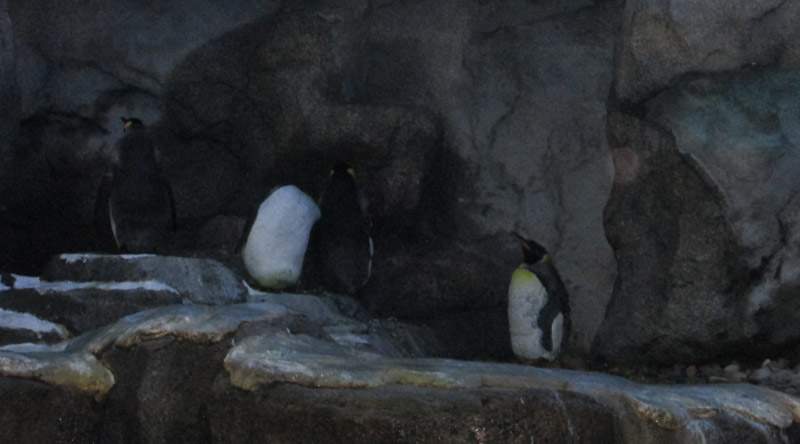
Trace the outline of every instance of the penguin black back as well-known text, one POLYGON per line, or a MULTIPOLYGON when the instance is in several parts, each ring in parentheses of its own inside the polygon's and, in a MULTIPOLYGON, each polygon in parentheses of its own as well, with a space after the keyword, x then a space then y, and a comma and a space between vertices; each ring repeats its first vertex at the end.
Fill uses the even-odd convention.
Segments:
POLYGON ((111 173, 107 177, 98 193, 98 201, 105 200, 114 240, 120 250, 135 253, 153 252, 170 227, 175 230, 176 214, 171 186, 162 172, 157 156, 155 145, 147 133, 141 120, 137 118, 122 118, 124 135, 117 143, 115 149, 115 159, 111 173), (103 190, 104 185, 108 187, 108 191, 103 190))
POLYGON ((365 200, 356 182, 354 169, 344 162, 339 162, 331 169, 327 184, 318 201, 322 217, 313 229, 310 250, 310 268, 309 275, 315 276, 317 281, 330 291, 354 294, 365 284, 371 275, 372 240, 370 236, 370 222, 366 210, 365 200))

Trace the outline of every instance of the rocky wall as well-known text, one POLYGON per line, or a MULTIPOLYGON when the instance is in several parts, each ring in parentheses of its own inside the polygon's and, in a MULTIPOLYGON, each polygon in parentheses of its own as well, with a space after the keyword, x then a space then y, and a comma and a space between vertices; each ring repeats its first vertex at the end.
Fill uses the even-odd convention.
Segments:
POLYGON ((549 248, 570 292, 573 323, 569 354, 615 362, 695 362, 739 355, 755 358, 792 353, 797 340, 795 176, 797 126, 798 6, 789 1, 700 1, 432 1, 172 2, 162 5, 94 0, 78 6, 35 1, 0 3, 0 160, 0 270, 36 275, 55 253, 112 250, 107 234, 96 232, 93 209, 96 190, 121 132, 119 117, 136 115, 152 128, 176 195, 180 228, 164 252, 189 256, 232 256, 244 219, 273 186, 291 182, 316 197, 332 162, 343 158, 353 164, 370 201, 376 249, 374 278, 361 297, 372 314, 416 320, 441 333, 455 357, 510 359, 505 323, 505 300, 509 274, 522 257, 509 231, 517 230, 549 248))

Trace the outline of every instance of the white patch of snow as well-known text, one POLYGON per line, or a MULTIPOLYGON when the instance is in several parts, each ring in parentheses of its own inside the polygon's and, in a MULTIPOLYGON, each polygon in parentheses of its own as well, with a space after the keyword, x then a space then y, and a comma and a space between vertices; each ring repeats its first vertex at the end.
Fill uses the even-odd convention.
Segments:
POLYGON ((146 281, 133 281, 110 283, 94 283, 99 288, 113 290, 139 290, 162 291, 168 291, 179 295, 179 291, 168 285, 158 281, 150 280, 146 281))
POLYGON ((139 259, 137 258, 153 257, 157 255, 151 254, 124 254, 118 256, 126 260, 139 259))
POLYGON ((16 289, 35 288, 41 284, 40 278, 36 277, 17 275, 12 274, 15 280, 14 287, 16 289))
POLYGON ((161 282, 152 280, 140 281, 110 282, 89 282, 55 281, 52 282, 42 281, 37 277, 13 275, 16 280, 14 285, 14 289, 31 289, 35 290, 41 294, 52 292, 57 292, 86 289, 95 289, 111 291, 131 291, 135 290, 164 291, 180 294, 180 292, 168 285, 161 282))
POLYGON ((92 254, 61 254, 58 258, 69 264, 80 262, 86 262, 87 260, 97 256, 98 255, 92 254))
MULTIPOLYGON (((58 257, 69 264, 77 262, 87 262, 88 260, 112 256, 110 255, 106 255, 90 253, 72 253, 70 254, 62 254, 58 257)), ((150 254, 125 254, 116 256, 126 260, 155 256, 156 255, 150 254)))
POLYGON ((60 352, 65 350, 68 343, 67 341, 54 344, 45 344, 29 343, 11 344, 3 346, 0 346, 0 351, 8 351, 20 353, 33 353, 56 352, 60 352))
POLYGON ((39 334, 46 333, 58 334, 62 338, 68 336, 68 333, 64 327, 39 318, 28 313, 22 313, 0 308, 0 328, 11 329, 22 329, 31 331, 39 334))

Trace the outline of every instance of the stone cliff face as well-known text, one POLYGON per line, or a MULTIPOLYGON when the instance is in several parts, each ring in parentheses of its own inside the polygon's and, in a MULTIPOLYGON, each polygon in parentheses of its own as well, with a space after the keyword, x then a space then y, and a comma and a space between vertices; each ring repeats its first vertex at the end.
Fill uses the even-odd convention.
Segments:
POLYGON ((504 303, 509 274, 522 257, 509 231, 517 230, 548 247, 570 292, 573 317, 572 354, 616 362, 690 362, 740 354, 744 345, 753 358, 783 352, 800 337, 795 294, 797 268, 795 174, 797 128, 798 6, 790 2, 613 1, 523 2, 432 1, 260 2, 177 1, 162 5, 94 0, 79 7, 34 0, 0 4, 0 269, 36 275, 54 253, 110 250, 108 239, 94 233, 93 199, 114 143, 121 135, 120 116, 139 116, 153 131, 176 194, 180 228, 168 249, 169 253, 199 256, 232 252, 247 213, 276 185, 294 184, 315 197, 329 168, 340 158, 353 164, 369 198, 375 230, 375 277, 364 291, 364 302, 374 314, 415 320, 438 332, 453 358, 509 359, 504 303))

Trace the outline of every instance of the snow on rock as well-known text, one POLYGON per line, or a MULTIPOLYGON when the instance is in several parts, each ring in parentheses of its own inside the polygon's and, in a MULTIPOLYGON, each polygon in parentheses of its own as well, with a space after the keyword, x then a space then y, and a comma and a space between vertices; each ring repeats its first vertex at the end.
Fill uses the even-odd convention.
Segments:
MULTIPOLYGON (((112 291, 135 291, 139 290, 154 291, 164 291, 179 294, 177 290, 170 286, 158 281, 153 280, 149 280, 133 282, 102 282, 42 281, 39 277, 34 277, 17 275, 11 275, 15 277, 14 290, 31 289, 35 290, 41 294, 57 292, 92 289, 112 291)), ((0 288, 0 291, 10 288, 0 288)))
POLYGON ((196 303, 213 305, 243 302, 247 292, 238 276, 219 262, 214 259, 152 255, 63 254, 52 259, 45 267, 41 276, 42 281, 53 282, 80 282, 89 285, 94 282, 102 282, 105 288, 122 289, 140 282, 150 290, 157 288, 161 285, 181 295, 184 300, 196 303), (112 282, 119 284, 105 284, 112 282))
POLYGON ((21 353, 33 353, 56 352, 61 352, 65 350, 68 344, 67 340, 54 344, 30 343, 9 344, 0 347, 0 351, 5 351, 21 353))
POLYGON ((62 326, 39 318, 33 315, 0 308, 0 329, 9 329, 26 330, 40 334, 53 334, 63 338, 69 337, 69 332, 62 326))
MULTIPOLYGON (((105 255, 90 253, 70 253, 58 255, 60 259, 70 264, 77 263, 85 263, 91 260, 103 257, 105 255)), ((130 260, 137 259, 145 257, 153 257, 157 255, 151 254, 122 254, 117 256, 123 259, 130 260)))

